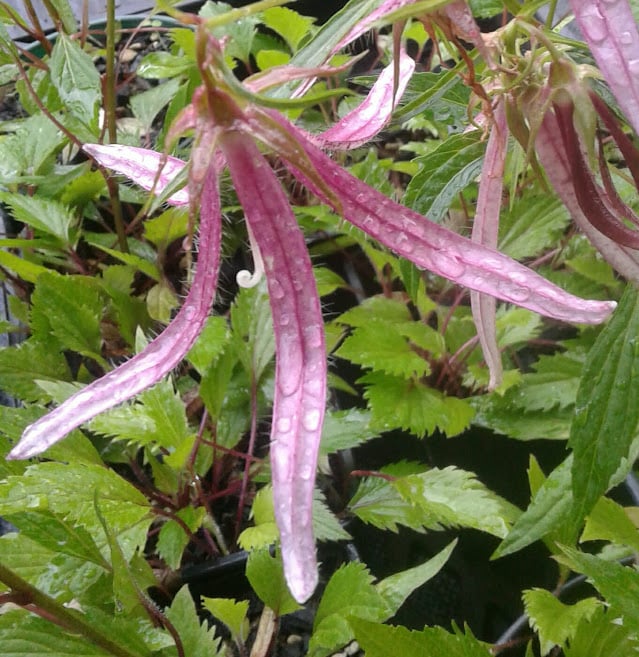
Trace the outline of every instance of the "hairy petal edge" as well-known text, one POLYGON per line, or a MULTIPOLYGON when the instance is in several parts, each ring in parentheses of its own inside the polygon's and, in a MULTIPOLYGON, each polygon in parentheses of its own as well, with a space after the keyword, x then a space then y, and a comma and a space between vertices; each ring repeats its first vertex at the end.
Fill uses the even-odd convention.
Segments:
POLYGON ((276 176, 251 138, 238 132, 228 132, 222 137, 221 142, 237 194, 262 257, 268 286, 276 341, 276 376, 271 441, 271 460, 275 514, 280 534, 285 577, 290 590, 297 601, 304 602, 311 596, 317 584, 317 567, 312 522, 312 505, 317 458, 325 407, 327 369, 322 314, 311 263, 304 239, 285 194, 276 176))
POLYGON ((98 414, 132 397, 157 382, 177 365, 192 346, 204 326, 215 297, 221 238, 221 215, 215 167, 211 165, 206 183, 202 189, 199 240, 199 251, 198 262, 190 290, 180 310, 168 327, 141 352, 128 361, 74 394, 58 407, 26 428, 21 439, 8 455, 8 459, 23 459, 37 455, 64 437, 71 431, 98 414))

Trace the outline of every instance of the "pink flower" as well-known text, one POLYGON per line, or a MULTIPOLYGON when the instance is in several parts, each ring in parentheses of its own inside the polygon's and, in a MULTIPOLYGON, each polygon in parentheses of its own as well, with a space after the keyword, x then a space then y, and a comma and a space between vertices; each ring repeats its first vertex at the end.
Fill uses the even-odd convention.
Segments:
MULTIPOLYGON (((168 200, 174 204, 190 203, 192 213, 200 213, 198 261, 192 287, 177 317, 142 353, 86 387, 26 429, 9 458, 26 458, 37 454, 98 413, 129 398, 165 376, 188 351, 205 322, 213 302, 219 259, 221 215, 218 196, 219 168, 227 165, 245 214, 256 262, 261 262, 267 279, 276 343, 276 373, 271 450, 275 512, 280 533, 285 575, 291 592, 298 601, 306 601, 318 582, 312 522, 312 504, 316 463, 325 407, 326 360, 321 309, 306 245, 283 190, 257 143, 281 158, 287 168, 319 198, 347 220, 390 249, 414 263, 459 284, 561 320, 588 323, 604 322, 614 307, 614 302, 580 300, 494 249, 462 237, 400 205, 350 174, 326 155, 309 136, 280 115, 237 96, 214 66, 222 67, 219 44, 208 37, 202 63, 204 84, 195 92, 192 104, 177 120, 173 132, 194 129, 195 141, 188 173, 188 193, 182 190, 168 200)), ((84 149, 98 161, 159 194, 185 164, 151 151, 131 147, 88 145, 84 149)), ((384 116, 371 118, 364 103, 361 115, 349 115, 347 130, 350 139, 367 138, 385 122, 384 116)), ((394 102, 394 89, 385 82, 379 101, 389 114, 394 102)), ((337 126, 332 135, 341 142, 344 135, 337 126)))

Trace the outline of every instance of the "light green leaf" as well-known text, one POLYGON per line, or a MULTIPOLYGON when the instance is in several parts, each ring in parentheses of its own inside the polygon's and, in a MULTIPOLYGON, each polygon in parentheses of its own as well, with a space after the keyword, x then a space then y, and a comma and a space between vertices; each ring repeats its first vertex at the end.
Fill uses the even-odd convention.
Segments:
POLYGON ((49 344, 30 339, 16 347, 9 347, 0 349, 0 386, 5 392, 25 401, 39 401, 46 402, 51 399, 47 396, 36 382, 38 380, 56 381, 60 380, 69 381, 71 377, 68 365, 63 355, 49 344))
POLYGON ((93 125, 97 119, 97 108, 101 98, 101 85, 100 76, 90 56, 82 50, 78 42, 71 39, 64 34, 59 34, 54 45, 50 62, 51 79, 68 111, 87 125, 93 125))
POLYGON ((322 297, 328 295, 341 288, 347 288, 348 286, 342 277, 332 270, 325 267, 313 267, 313 273, 315 278, 319 296, 322 297))
POLYGON ((587 358, 580 387, 577 395, 575 417, 572 424, 569 445, 574 451, 574 460, 572 469, 574 504, 572 514, 574 523, 578 525, 594 506, 599 497, 606 492, 611 478, 620 466, 622 460, 628 458, 632 442, 636 435, 639 416, 639 406, 636 402, 639 395, 639 295, 635 287, 629 284, 612 318, 597 339, 587 358))
MULTIPOLYGON (((159 555, 165 562, 169 568, 176 570, 179 568, 184 550, 192 538, 185 530, 183 526, 175 520, 172 519, 163 524, 158 535, 158 539, 156 548, 159 555)), ((205 507, 196 508, 188 506, 180 510, 176 514, 192 533, 196 532, 200 526, 206 514, 205 507)))
POLYGON ((370 426, 371 419, 370 412, 354 408, 341 411, 327 411, 324 420, 320 450, 320 455, 326 455, 358 446, 378 436, 378 432, 373 431, 370 426))
POLYGON ((131 253, 126 253, 104 246, 89 237, 87 240, 90 244, 126 264, 134 267, 154 280, 158 282, 161 280, 161 275, 157 265, 138 255, 131 253))
POLYGON ((390 324, 410 322, 412 318, 408 307, 405 301, 398 297, 373 296, 365 299, 361 304, 350 309, 339 316, 336 321, 340 323, 347 324, 356 327, 365 327, 372 321, 378 321, 390 324))
POLYGON ((359 382, 365 384, 366 388, 364 395, 369 402, 372 413, 372 429, 377 430, 386 430, 394 428, 401 428, 407 430, 420 437, 432 433, 437 429, 449 436, 454 436, 467 428, 474 415, 472 407, 464 400, 453 397, 447 397, 437 390, 428 387, 420 381, 408 380, 377 371, 373 371, 360 378, 359 382))
POLYGON ((134 117, 138 119, 141 123, 142 134, 146 134, 150 132, 156 117, 159 113, 173 98, 176 94, 182 82, 177 77, 166 81, 148 90, 131 96, 129 100, 129 104, 134 117))
POLYGON ((474 528, 504 538, 507 534, 511 524, 519 514, 518 509, 480 483, 472 473, 449 466, 443 469, 432 469, 420 474, 411 475, 394 481, 393 485, 406 501, 422 511, 424 525, 432 527, 445 526, 461 526, 474 528))
POLYGON ((8 251, 0 249, 0 264, 7 269, 15 274, 21 279, 29 283, 36 283, 39 276, 48 272, 47 268, 35 263, 24 257, 21 257, 8 251))
POLYGON ((607 497, 602 497, 597 503, 587 518, 585 527, 580 538, 580 542, 595 540, 607 540, 619 545, 631 547, 634 551, 639 552, 639 531, 623 507, 607 497))
POLYGON ((201 623, 194 603, 187 586, 183 586, 174 598, 170 607, 166 612, 168 618, 174 626, 178 633, 182 642, 185 656, 192 657, 222 657, 225 653, 220 647, 220 641, 215 636, 215 628, 207 628, 207 622, 201 623))
POLYGON ((72 241, 70 236, 78 221, 78 217, 70 208, 55 200, 36 196, 29 196, 22 194, 13 194, 3 191, 0 195, 0 201, 9 206, 15 219, 25 223, 59 240, 62 245, 69 245, 72 241))
POLYGON ((264 24, 282 37, 286 42, 293 53, 296 52, 301 42, 310 31, 315 20, 314 18, 301 15, 295 11, 285 7, 272 7, 263 12, 262 17, 264 24))
POLYGON ((382 322, 372 322, 367 325, 356 328, 337 351, 336 355, 357 364, 385 372, 392 375, 403 376, 407 378, 413 375, 422 376, 430 373, 430 366, 428 361, 414 350, 406 339, 389 324, 382 322))
POLYGON ((309 655, 323 655, 350 642, 354 638, 353 631, 345 620, 354 617, 380 622, 388 618, 391 612, 383 597, 373 584, 373 578, 362 562, 350 562, 340 568, 333 574, 326 587, 315 616, 313 631, 309 645, 309 655))
POLYGON ((436 555, 422 564, 388 577, 378 583, 375 587, 384 599, 390 610, 389 616, 395 615, 412 592, 434 577, 447 562, 458 541, 454 540, 436 555))
POLYGON ((203 597, 202 601, 204 606, 214 617, 225 625, 230 631, 234 639, 238 643, 244 643, 248 636, 249 627, 247 618, 249 602, 245 600, 239 602, 231 599, 203 597))
POLYGON ((144 223, 144 237, 160 249, 165 249, 175 240, 185 237, 188 233, 188 211, 181 207, 171 207, 156 217, 150 219, 146 219, 144 223))
POLYGON ((451 135, 433 152, 416 160, 422 168, 412 179, 408 185, 403 201, 405 205, 425 216, 435 223, 440 223, 455 197, 469 185, 481 171, 485 146, 479 139, 479 130, 470 133, 451 135))
POLYGON ((606 561, 593 555, 583 553, 568 547, 560 547, 565 556, 559 560, 574 570, 583 573, 591 580, 595 587, 602 595, 615 613, 622 616, 624 626, 635 632, 639 631, 639 573, 632 568, 625 567, 618 563, 606 561))
POLYGON ((21 611, 0 615, 0 642, 4 657, 112 657, 111 654, 93 645, 88 640, 65 632, 55 624, 33 616, 25 617, 21 611))
POLYGON ((488 657, 492 654, 487 646, 476 639, 468 628, 465 634, 460 633, 452 634, 439 627, 427 628, 420 632, 408 630, 407 628, 381 624, 353 618, 351 622, 354 629, 356 638, 367 657, 388 657, 389 646, 392 646, 393 654, 414 657, 488 657))
POLYGON ((196 342, 186 356, 186 359, 195 367, 199 374, 203 376, 224 350, 228 342, 229 334, 227 323, 225 318, 218 316, 213 316, 208 318, 205 326, 198 337, 196 342))
POLYGON ((557 198, 547 194, 533 196, 525 195, 518 199, 508 211, 503 213, 500 219, 499 244, 499 250, 517 260, 535 257, 548 248, 555 245, 563 235, 566 227, 570 221, 570 216, 564 205, 557 198))
POLYGON ((594 598, 587 598, 572 605, 564 604, 548 591, 541 589, 534 589, 523 592, 523 598, 525 610, 530 620, 531 627, 538 632, 542 656, 547 655, 555 645, 564 647, 568 641, 572 641, 582 620, 588 621, 601 606, 601 602, 594 598))
POLYGON ((54 272, 49 272, 39 277, 32 299, 31 325, 34 335, 44 341, 51 335, 55 336, 63 349, 69 349, 90 357, 105 365, 101 352, 102 341, 101 328, 102 317, 106 305, 99 288, 92 279, 82 276, 63 276, 54 272))
POLYGON ((7 520, 17 527, 22 535, 31 539, 49 550, 54 554, 63 554, 75 557, 85 561, 90 561, 106 569, 109 567, 89 533, 82 527, 69 522, 66 518, 56 515, 47 510, 24 511, 6 516, 7 520))
POLYGON ((289 592, 284 579, 282 560, 279 556, 271 557, 268 548, 252 551, 249 555, 246 570, 246 575, 253 590, 261 600, 279 616, 292 612, 300 608, 289 592))
POLYGON ((639 642, 636 634, 626 624, 620 625, 618 617, 613 609, 606 610, 600 607, 594 614, 591 619, 584 619, 580 622, 575 635, 569 645, 565 647, 564 652, 565 657, 628 657, 636 654, 639 648, 639 642))

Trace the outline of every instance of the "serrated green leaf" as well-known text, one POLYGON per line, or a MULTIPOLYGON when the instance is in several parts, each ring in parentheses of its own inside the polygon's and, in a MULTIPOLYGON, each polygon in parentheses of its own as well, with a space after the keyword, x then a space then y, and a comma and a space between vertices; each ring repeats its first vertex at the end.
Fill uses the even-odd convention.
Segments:
POLYGON ((126 264, 134 267, 157 282, 161 281, 161 275, 157 265, 153 263, 141 256, 133 253, 125 253, 112 249, 101 244, 91 237, 88 237, 85 233, 85 239, 93 246, 101 250, 122 262, 126 264))
POLYGON ((588 621, 601 606, 601 602, 594 598, 587 598, 572 605, 564 604, 548 591, 541 589, 533 589, 523 592, 523 600, 526 613, 529 617, 531 626, 538 633, 542 657, 547 655, 556 644, 562 647, 575 636, 581 621, 588 621))
POLYGON ((236 351, 245 368, 246 372, 253 375, 258 382, 266 368, 273 358, 275 350, 270 307, 264 281, 251 289, 243 288, 237 296, 231 312, 231 322, 233 333, 233 342, 236 347, 236 351))
POLYGON ((17 275, 21 279, 29 283, 36 283, 39 276, 48 272, 48 269, 25 258, 5 250, 0 250, 0 265, 17 275))
POLYGON ((90 278, 79 276, 62 276, 52 271, 39 277, 32 298, 31 325, 34 335, 44 341, 51 335, 55 336, 63 349, 69 349, 90 357, 105 365, 101 352, 102 337, 101 332, 101 324, 105 303, 99 289, 90 278))
POLYGON ((606 561, 593 555, 587 554, 562 545, 561 549, 565 556, 561 557, 560 560, 574 570, 583 573, 591 580, 595 587, 603 596, 615 613, 622 616, 624 625, 636 633, 639 629, 639 573, 632 568, 625 567, 618 563, 606 561))
POLYGON ((411 475, 395 480, 393 484, 405 501, 421 510, 423 515, 422 522, 424 526, 432 527, 447 526, 461 526, 474 528, 504 538, 507 534, 511 524, 519 514, 518 509, 480 483, 472 473, 450 466, 443 469, 432 469, 420 474, 411 475))
POLYGON ((467 428, 474 415, 474 411, 467 401, 458 398, 445 396, 437 390, 428 387, 421 382, 408 380, 377 371, 373 371, 360 378, 359 382, 365 384, 366 388, 364 395, 369 402, 372 413, 372 428, 378 430, 401 428, 409 431, 420 437, 432 433, 437 429, 450 436, 456 435, 467 428))
POLYGON ((411 314, 405 301, 397 297, 372 296, 367 298, 359 305, 352 308, 345 312, 337 318, 337 322, 357 327, 365 326, 372 321, 377 321, 386 322, 391 324, 411 321, 411 314))
POLYGON ((450 136, 434 151, 429 155, 417 158, 417 162, 422 168, 411 180, 407 187, 403 201, 405 205, 427 217, 433 222, 440 223, 455 197, 469 185, 481 171, 485 146, 479 139, 478 131, 450 136))
POLYGON ((50 63, 51 80, 69 112, 87 125, 92 125, 97 119, 97 107, 101 100, 101 85, 100 76, 90 56, 82 50, 78 42, 71 39, 64 34, 59 34, 52 51, 50 63))
POLYGON ((126 440, 142 445, 154 443, 172 452, 180 450, 186 441, 190 441, 192 434, 188 426, 184 404, 170 381, 164 380, 145 391, 138 396, 135 403, 121 405, 97 416, 90 422, 91 430, 121 440, 126 440))
POLYGON ((325 497, 317 488, 314 492, 313 507, 313 530, 317 541, 331 541, 348 540, 352 538, 348 532, 342 527, 335 515, 331 512, 326 503, 325 497))
POLYGON ((206 623, 201 623, 194 603, 187 586, 183 586, 174 598, 170 607, 165 613, 179 634, 182 643, 185 657, 221 657, 225 654, 220 648, 220 641, 215 636, 215 628, 208 628, 206 623))
POLYGON ((395 655, 409 655, 413 657, 488 657, 492 654, 487 646, 476 639, 468 628, 465 634, 460 633, 452 634, 439 627, 427 628, 420 632, 410 630, 404 627, 378 624, 359 619, 352 619, 352 625, 355 631, 356 638, 367 657, 388 657, 390 645, 395 655))
POLYGON ((256 550, 250 553, 246 568, 246 575, 253 590, 261 600, 279 616, 292 612, 300 608, 299 604, 295 601, 288 590, 284 578, 282 561, 279 555, 274 557, 270 555, 268 548, 256 550))
POLYGON ((430 373, 430 366, 428 361, 414 350, 406 339, 398 332, 393 330, 393 326, 383 322, 372 322, 367 325, 356 328, 337 351, 335 355, 349 360, 354 363, 377 370, 381 370, 392 375, 403 376, 407 378, 414 375, 423 376, 430 373))
POLYGON ((624 458, 628 458, 631 444, 636 435, 639 416, 639 406, 636 402, 639 394, 639 293, 629 284, 611 320, 598 337, 586 360, 582 381, 577 395, 575 417, 572 424, 569 445, 573 450, 572 483, 574 500, 573 521, 576 525, 589 513, 600 496, 607 490, 611 478, 624 458))
POLYGON ((205 326, 198 337, 196 342, 186 356, 186 358, 196 369, 200 375, 204 375, 211 366, 223 351, 228 343, 229 335, 227 323, 225 318, 218 316, 213 316, 208 318, 205 326))
POLYGON ((63 517, 54 514, 47 510, 25 511, 12 514, 5 518, 19 529, 20 533, 54 553, 63 554, 90 561, 106 569, 109 567, 89 533, 81 526, 75 525, 63 517))
POLYGON ((572 503, 571 481, 570 472, 573 456, 569 456, 548 476, 526 510, 516 521, 505 539, 499 546, 492 557, 496 558, 507 555, 517 551, 538 540, 555 530, 558 526, 563 525, 562 537, 565 542, 571 542, 576 537, 570 529, 565 526, 564 522, 568 517, 572 503))
POLYGON ((282 37, 289 46, 293 54, 297 50, 301 42, 310 31, 315 19, 311 17, 303 16, 296 12, 285 7, 272 7, 263 12, 262 17, 264 24, 282 37))
POLYGON ((503 213, 500 219, 499 250, 517 260, 535 257, 548 248, 555 245, 563 235, 566 227, 570 221, 570 216, 564 205, 555 197, 545 194, 534 196, 525 195, 517 200, 509 210, 503 213))
POLYGON ((225 625, 230 631, 235 641, 242 644, 247 638, 249 629, 247 616, 249 605, 249 601, 236 601, 231 599, 203 597, 202 601, 204 606, 214 617, 225 625))
POLYGON ((109 653, 92 644, 84 638, 67 633, 54 624, 33 616, 25 617, 19 612, 0 615, 0 643, 5 657, 113 657, 109 653))
POLYGON ((350 562, 337 570, 332 576, 327 585, 317 610, 308 652, 312 656, 323 655, 350 642, 354 638, 353 631, 345 620, 353 617, 380 622, 389 617, 391 612, 383 597, 373 584, 373 577, 362 562, 350 562))
POLYGON ((637 636, 629 627, 620 624, 614 610, 607 610, 598 608, 591 619, 581 621, 571 642, 565 648, 563 652, 566 657, 628 657, 635 654, 639 647, 637 636))
POLYGON ((341 288, 347 288, 348 286, 342 277, 332 270, 325 267, 314 267, 313 271, 318 291, 320 297, 328 295, 341 288))
POLYGON ((338 411, 327 411, 324 420, 320 450, 320 455, 326 455, 358 446, 380 435, 370 427, 370 412, 353 408, 348 410, 338 411))
POLYGON ((72 229, 77 225, 78 217, 70 208, 59 202, 51 199, 4 192, 0 192, 0 201, 9 206, 15 219, 25 223, 43 232, 56 238, 64 246, 70 245, 72 229))
POLYGON ((165 81, 157 86, 140 93, 138 93, 130 97, 129 104, 134 117, 140 121, 142 134, 146 134, 150 132, 155 119, 162 109, 171 101, 178 91, 182 81, 176 78, 165 81))
POLYGON ((502 348, 527 342, 537 337, 541 332, 543 328, 540 315, 522 308, 506 308, 500 310, 497 315, 496 324, 498 343, 502 348))
POLYGON ((156 217, 144 221, 144 232, 145 238, 154 244, 159 249, 165 249, 175 240, 185 237, 188 233, 188 213, 183 207, 171 207, 156 217))
MULTIPOLYGON (((211 29, 212 34, 218 38, 223 38, 227 39, 228 45, 225 49, 225 56, 229 58, 234 58, 240 60, 241 62, 248 63, 251 53, 252 45, 256 32, 256 27, 259 21, 258 17, 254 15, 248 15, 231 22, 226 23, 222 26, 211 29)), ((200 16, 204 18, 210 18, 224 14, 232 9, 231 5, 223 2, 210 3, 205 3, 200 12, 200 16)))
MULTIPOLYGON (((192 538, 185 530, 183 525, 172 519, 163 524, 158 535, 158 539, 156 548, 159 555, 165 562, 170 569, 177 570, 180 565, 184 550, 192 538)), ((199 528, 206 513, 204 506, 197 509, 190 507, 185 507, 177 512, 177 515, 185 526, 193 533, 199 528)))
POLYGON ((94 510, 94 492, 98 493, 102 513, 112 529, 116 532, 128 559, 139 548, 146 543, 146 529, 151 521, 148 501, 138 490, 113 471, 101 466, 88 463, 65 463, 43 462, 29 466, 23 476, 13 476, 0 483, 0 515, 4 516, 29 509, 48 510, 78 524, 85 526, 98 546, 103 540, 104 534, 94 510))
POLYGON ((580 538, 580 542, 595 540, 607 540, 619 545, 631 547, 635 551, 639 551, 639 531, 623 507, 607 497, 602 497, 597 503, 587 518, 585 527, 580 538))
POLYGON ((422 564, 390 576, 379 582, 376 586, 377 590, 381 594, 390 610, 391 617, 397 612, 412 592, 434 577, 446 563, 457 543, 456 539, 436 555, 422 564))

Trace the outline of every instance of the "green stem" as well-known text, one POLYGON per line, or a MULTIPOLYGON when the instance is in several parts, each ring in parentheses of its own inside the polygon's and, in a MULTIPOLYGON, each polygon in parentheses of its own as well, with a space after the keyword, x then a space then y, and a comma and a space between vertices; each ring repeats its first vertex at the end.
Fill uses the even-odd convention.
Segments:
MULTIPOLYGON (((0 580, 14 592, 45 613, 61 626, 73 633, 81 636, 85 639, 116 657, 141 657, 141 653, 132 652, 127 648, 115 643, 106 635, 89 623, 81 614, 74 612, 30 584, 15 573, 0 563, 0 580)), ((151 654, 147 652, 143 657, 147 657, 151 654)))
MULTIPOLYGON (((104 105, 106 125, 109 144, 117 143, 116 102, 116 85, 115 64, 116 60, 115 45, 115 0, 107 0, 106 5, 106 67, 104 87, 104 105)), ((115 227, 121 252, 128 253, 128 247, 122 211, 117 184, 111 182, 108 187, 115 227)))

